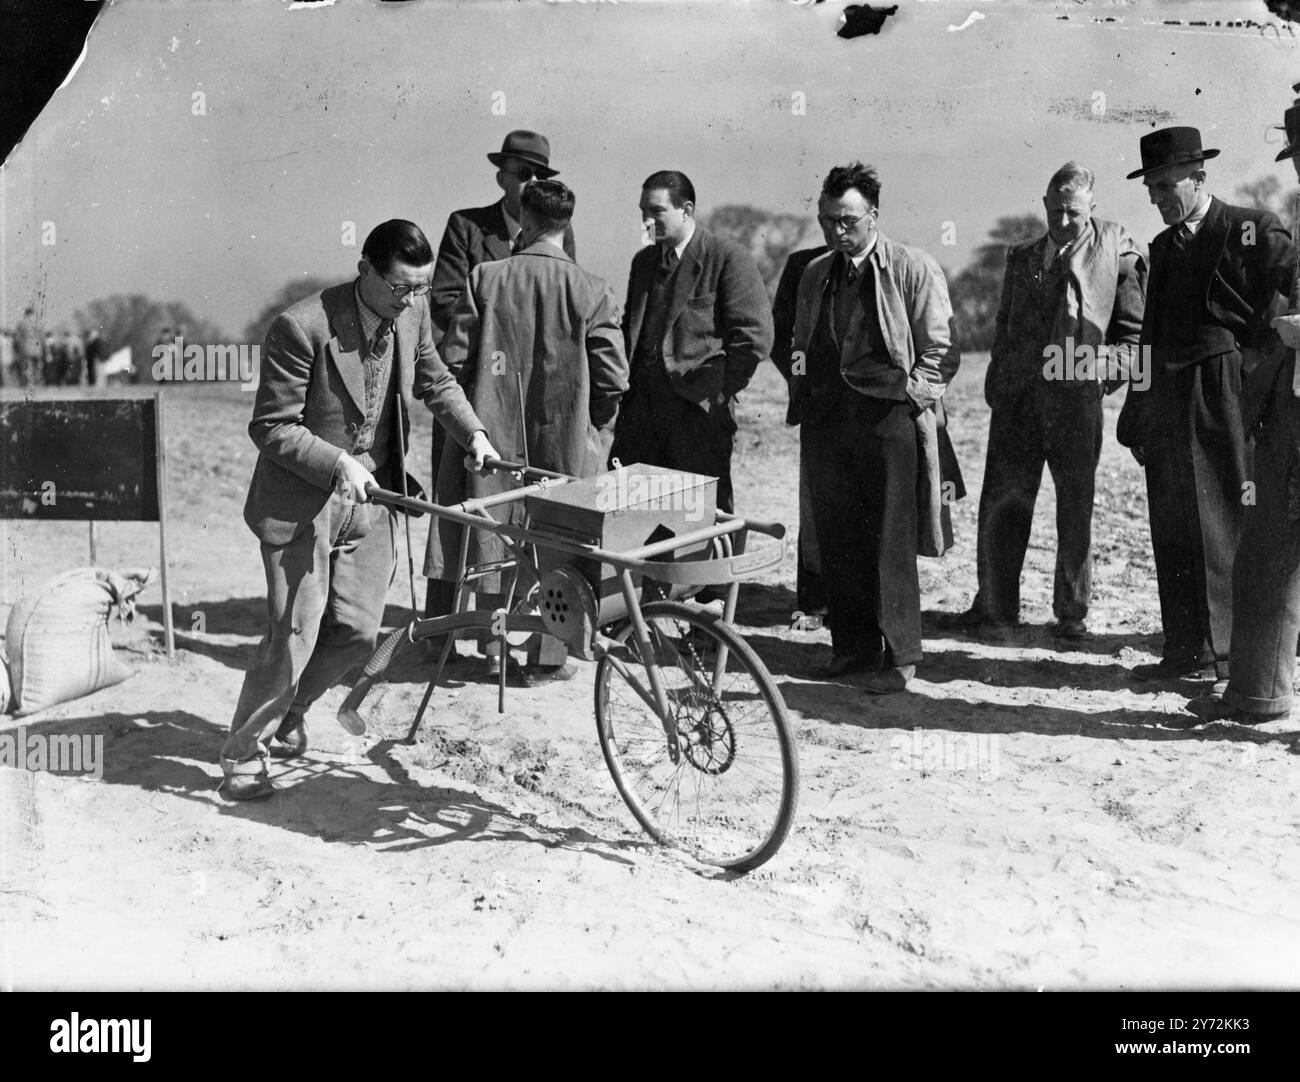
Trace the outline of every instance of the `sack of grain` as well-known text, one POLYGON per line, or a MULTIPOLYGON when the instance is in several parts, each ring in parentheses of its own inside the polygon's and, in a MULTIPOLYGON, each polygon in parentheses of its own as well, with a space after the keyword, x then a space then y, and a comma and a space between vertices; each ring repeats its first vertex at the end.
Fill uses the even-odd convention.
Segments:
POLYGON ((120 682, 130 676, 130 670, 114 657, 108 631, 108 618, 113 611, 126 622, 134 617, 134 597, 144 588, 153 572, 148 569, 126 569, 116 572, 95 568, 81 568, 57 576, 34 595, 20 600, 9 615, 6 637, 13 712, 22 716, 120 682))

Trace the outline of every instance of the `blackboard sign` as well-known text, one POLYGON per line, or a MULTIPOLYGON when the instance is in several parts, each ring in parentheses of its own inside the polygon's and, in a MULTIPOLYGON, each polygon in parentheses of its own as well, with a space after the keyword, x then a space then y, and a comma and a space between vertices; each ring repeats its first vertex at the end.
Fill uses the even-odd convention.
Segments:
POLYGON ((150 399, 34 398, 0 403, 0 518, 158 521, 160 517, 158 482, 157 400, 150 399))
POLYGON ((100 389, 82 390, 77 397, 66 397, 66 392, 25 389, 20 395, 0 390, 0 519, 89 520, 90 564, 96 564, 96 521, 158 521, 159 529, 161 583, 167 655, 175 656, 167 547, 166 468, 163 400, 159 392, 133 396, 100 389))

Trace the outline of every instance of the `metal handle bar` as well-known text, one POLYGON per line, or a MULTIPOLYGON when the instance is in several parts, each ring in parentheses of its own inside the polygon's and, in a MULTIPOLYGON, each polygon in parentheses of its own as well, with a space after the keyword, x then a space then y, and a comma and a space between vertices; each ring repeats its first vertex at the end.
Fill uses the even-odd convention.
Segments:
MULTIPOLYGON (((453 506, 439 505, 368 485, 367 492, 377 502, 422 511, 475 529, 485 529, 510 540, 537 545, 609 564, 614 567, 639 572, 659 581, 692 584, 718 583, 774 565, 783 559, 785 528, 779 523, 753 522, 740 516, 719 512, 713 525, 624 552, 614 552, 535 528, 525 528, 498 521, 472 512, 483 502, 469 501, 453 506), (720 559, 668 562, 652 559, 677 549, 748 529, 770 536, 783 543, 720 559)), ((513 495, 524 495, 549 489, 555 482, 544 480, 514 491, 513 495)))

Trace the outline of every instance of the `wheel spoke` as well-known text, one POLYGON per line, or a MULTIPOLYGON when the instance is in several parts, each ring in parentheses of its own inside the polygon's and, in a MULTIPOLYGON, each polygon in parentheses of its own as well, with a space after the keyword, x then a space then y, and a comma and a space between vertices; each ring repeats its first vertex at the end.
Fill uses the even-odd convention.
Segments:
MULTIPOLYGON (((789 828, 797 783, 797 764, 783 703, 762 663, 734 632, 674 602, 656 602, 643 606, 648 641, 678 734, 677 762, 671 760, 662 721, 610 663, 602 661, 597 674, 598 729, 608 765, 628 805, 652 836, 679 845, 706 861, 747 870, 774 854, 789 828)), ((620 637, 625 665, 644 663, 634 638, 625 630, 620 637)))

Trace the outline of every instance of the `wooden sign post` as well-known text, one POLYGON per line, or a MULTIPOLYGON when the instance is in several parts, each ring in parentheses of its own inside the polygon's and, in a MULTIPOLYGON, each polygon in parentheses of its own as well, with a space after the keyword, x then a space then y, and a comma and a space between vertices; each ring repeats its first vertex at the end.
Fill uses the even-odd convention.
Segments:
POLYGON ((75 398, 24 392, 21 397, 6 392, 0 399, 0 519, 90 520, 90 563, 96 560, 96 523, 102 521, 155 521, 159 522, 160 566, 167 658, 174 658, 174 632, 168 573, 164 401, 160 390, 124 397, 117 388, 113 398, 83 393, 75 398))

